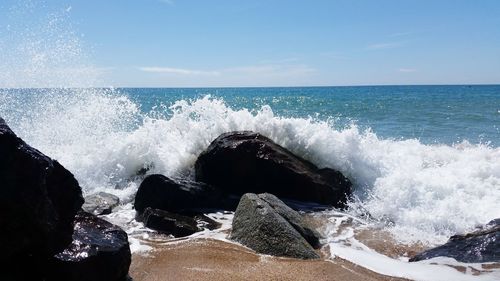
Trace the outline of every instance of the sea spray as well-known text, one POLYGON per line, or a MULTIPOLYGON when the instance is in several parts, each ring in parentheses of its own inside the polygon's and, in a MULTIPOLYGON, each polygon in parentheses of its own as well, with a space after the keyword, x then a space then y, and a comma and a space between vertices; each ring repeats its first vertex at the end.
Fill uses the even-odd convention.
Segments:
POLYGON ((101 78, 107 68, 93 66, 91 60, 91 47, 84 44, 83 35, 77 32, 71 19, 71 6, 62 6, 55 10, 45 1, 19 0, 9 8, 5 18, 0 23, 0 87, 9 88, 26 88, 81 87, 90 87, 102 83, 101 78))
MULTIPOLYGON (((454 145, 425 145, 416 140, 381 139, 371 130, 361 130, 355 125, 342 129, 335 129, 331 121, 322 121, 311 118, 289 118, 276 116, 268 105, 254 111, 245 109, 233 110, 220 98, 205 97, 192 100, 179 100, 168 106, 158 106, 155 111, 144 112, 124 94, 117 91, 93 89, 89 90, 72 90, 71 94, 51 91, 25 105, 25 118, 16 118, 0 107, 0 113, 26 141, 57 159, 75 174, 86 193, 104 189, 120 195, 125 202, 130 201, 137 186, 134 177, 141 168, 149 167, 148 173, 159 173, 174 177, 190 177, 198 155, 221 133, 239 130, 252 130, 263 134, 321 167, 329 167, 340 170, 355 183, 355 196, 350 211, 354 214, 367 214, 374 221, 384 223, 403 242, 423 241, 433 244, 442 242, 455 232, 464 232, 500 216, 496 203, 500 201, 500 149, 482 145, 472 145, 465 142, 454 145)), ((3 93, 2 98, 16 99, 11 95, 3 93)))

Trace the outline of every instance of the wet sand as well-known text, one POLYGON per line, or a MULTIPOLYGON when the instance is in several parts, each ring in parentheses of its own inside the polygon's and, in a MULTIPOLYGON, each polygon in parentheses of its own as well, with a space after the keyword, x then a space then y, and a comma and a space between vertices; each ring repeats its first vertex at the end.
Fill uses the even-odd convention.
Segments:
POLYGON ((316 280, 358 280, 362 281, 375 280, 404 280, 381 275, 341 259, 327 260, 312 260, 306 261, 287 258, 280 258, 258 255, 249 249, 235 244, 213 239, 193 239, 164 244, 154 246, 154 249, 146 254, 133 254, 130 274, 135 281, 192 280, 316 280))

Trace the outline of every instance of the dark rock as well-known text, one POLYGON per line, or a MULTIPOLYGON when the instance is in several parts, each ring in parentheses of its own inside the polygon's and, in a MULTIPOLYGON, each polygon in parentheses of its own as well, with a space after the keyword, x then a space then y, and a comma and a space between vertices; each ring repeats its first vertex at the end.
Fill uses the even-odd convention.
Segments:
POLYGON ((428 250, 418 254, 409 260, 411 262, 429 259, 440 256, 453 258, 460 262, 471 263, 500 262, 500 219, 497 219, 490 222, 479 230, 463 235, 456 235, 451 237, 446 244, 428 250))
POLYGON ((272 193, 281 198, 286 198, 332 205, 338 207, 343 207, 351 190, 351 182, 339 172, 328 168, 320 169, 311 163, 293 154, 286 149, 278 145, 268 138, 253 132, 243 131, 223 134, 213 141, 207 149, 198 158, 195 164, 195 172, 196 180, 221 188, 224 192, 241 195, 248 192, 260 193, 265 192, 272 193))
POLYGON ((312 259, 319 258, 319 256, 310 245, 293 226, 265 201, 261 199, 255 194, 248 193, 242 196, 233 218, 232 226, 231 239, 241 243, 259 253, 271 255, 297 258, 304 259, 312 259))
POLYGON ((65 249, 56 255, 51 261, 47 280, 84 281, 119 281, 126 280, 131 260, 131 254, 129 246, 127 234, 120 228, 94 215, 83 212, 79 212, 75 219, 73 239, 72 243, 65 249))
POLYGON ((144 210, 141 219, 145 226, 152 229, 163 233, 172 235, 175 237, 181 237, 188 236, 194 233, 202 230, 197 226, 197 222, 194 218, 173 213, 157 209, 153 209, 149 207, 144 210))
POLYGON ((302 236, 306 239, 306 240, 313 248, 318 249, 321 247, 320 239, 322 238, 320 234, 311 226, 307 223, 301 215, 292 209, 288 206, 282 201, 272 194, 268 193, 260 194, 259 193, 258 197, 263 200, 267 203, 281 216, 302 236))
POLYGON ((98 192, 100 193, 93 194, 85 197, 85 201, 82 207, 83 210, 89 213, 96 215, 101 215, 110 214, 114 207, 118 206, 119 202, 119 198, 115 195, 103 192, 98 192))
MULTIPOLYGON (((30 259, 35 265, 64 249, 71 241, 73 229, 72 224, 75 215, 83 203, 83 199, 79 185, 73 175, 57 162, 31 147, 13 133, 4 120, 0 118, 0 242, 0 263, 13 271, 21 264, 25 272, 30 259), (10 263, 15 263, 12 267, 10 263)), ((8 279, 9 272, 2 271, 3 276, 8 279)), ((37 271, 34 264, 30 271, 37 271)))
POLYGON ((198 214, 194 215, 194 218, 197 222, 200 227, 205 229, 212 230, 220 228, 221 224, 212 219, 207 216, 203 214, 198 214))
POLYGON ((221 197, 221 193, 212 187, 206 184, 182 180, 175 181, 162 175, 155 174, 147 176, 141 184, 138 189, 135 199, 134 207, 140 216, 147 207, 178 213, 186 212, 197 209, 221 207, 225 204, 221 197))

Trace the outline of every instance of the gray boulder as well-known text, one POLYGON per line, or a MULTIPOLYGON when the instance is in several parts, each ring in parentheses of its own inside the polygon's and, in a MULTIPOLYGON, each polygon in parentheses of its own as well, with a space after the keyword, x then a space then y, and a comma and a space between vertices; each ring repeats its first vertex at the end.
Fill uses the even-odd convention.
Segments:
MULTIPOLYGON (((319 255, 300 233, 293 227, 291 223, 281 215, 268 203, 255 194, 247 193, 242 196, 234 216, 232 226, 231 239, 241 243, 259 253, 277 256, 290 257, 302 259, 312 259, 319 258, 319 255)), ((278 209, 285 209, 276 197, 267 195, 262 196, 273 203, 277 203, 278 209)))
POLYGON ((272 194, 268 193, 258 194, 258 197, 266 202, 296 230, 300 233, 313 248, 317 249, 321 247, 320 239, 322 238, 320 234, 313 228, 309 225, 299 213, 292 209, 282 201, 272 194))
POLYGON ((98 192, 100 193, 93 194, 85 197, 85 201, 82 207, 83 210, 89 213, 96 215, 101 215, 110 214, 113 208, 117 206, 120 202, 118 197, 112 194, 107 193, 103 192, 98 192))

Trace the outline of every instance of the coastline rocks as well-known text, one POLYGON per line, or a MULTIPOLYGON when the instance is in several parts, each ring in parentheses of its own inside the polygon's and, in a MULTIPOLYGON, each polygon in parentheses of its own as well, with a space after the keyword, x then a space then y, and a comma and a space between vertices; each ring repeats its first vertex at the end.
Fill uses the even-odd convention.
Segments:
POLYGON ((78 213, 75 219, 73 238, 72 243, 61 252, 54 256, 50 263, 47 280, 84 281, 119 281, 126 280, 131 260, 131 254, 129 246, 127 234, 120 228, 110 223, 91 214, 82 211, 78 213))
POLYGON ((178 213, 186 212, 198 209, 220 207, 224 205, 220 192, 206 184, 189 181, 175 181, 163 175, 155 174, 146 177, 139 187, 135 198, 134 207, 137 211, 137 215, 141 216, 145 209, 148 207, 155 209, 178 213))
POLYGON ((98 192, 100 193, 93 194, 85 197, 84 199, 85 201, 82 207, 83 211, 96 215, 103 215, 110 214, 114 207, 118 206, 119 202, 119 198, 115 195, 103 192, 98 192))
POLYGON ((500 262, 500 219, 494 219, 479 230, 466 234, 453 236, 443 245, 428 250, 418 254, 409 260, 412 262, 429 259, 440 256, 449 257, 453 258, 460 262, 471 263, 500 262))
MULTIPOLYGON (((315 259, 320 257, 313 248, 295 228, 268 203, 257 195, 252 193, 247 193, 242 196, 233 218, 232 229, 230 239, 237 241, 261 254, 266 254, 276 256, 290 257, 302 259, 315 259)), ((273 201, 280 200, 274 197, 273 201)))
POLYGON ((331 169, 320 169, 311 163, 299 157, 260 134, 248 131, 222 133, 198 158, 195 164, 195 172, 196 180, 221 188, 225 193, 241 195, 248 192, 260 193, 265 192, 272 193, 279 197, 330 205, 337 207, 343 207, 351 191, 351 182, 339 172, 331 169))
POLYGON ((141 221, 143 222, 145 226, 149 228, 163 233, 172 235, 175 237, 181 237, 188 236, 192 234, 201 230, 197 225, 196 219, 189 217, 176 214, 166 211, 155 209, 148 207, 144 211, 141 217, 141 221))
MULTIPOLYGON (((51 159, 27 144, 15 134, 0 117, 0 229, 1 253, 0 262, 14 272, 21 262, 25 272, 27 260, 33 260, 36 265, 64 249, 71 241, 73 229, 73 219, 83 203, 82 193, 78 183, 72 174, 56 161, 51 159), (9 267, 9 263, 13 263, 13 267, 9 267)), ((35 264, 30 272, 37 271, 35 264)))
POLYGON ((313 228, 309 225, 299 213, 292 209, 288 206, 282 201, 272 194, 268 193, 258 194, 258 197, 267 203, 281 216, 302 236, 305 238, 305 239, 313 248, 318 249, 321 247, 320 239, 322 238, 320 234, 313 228))

